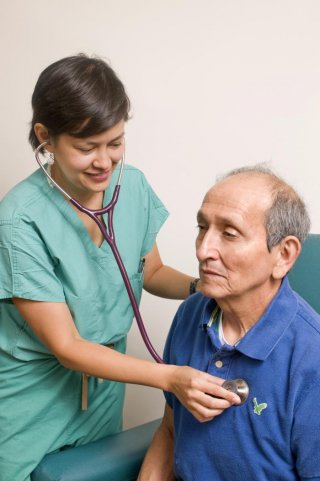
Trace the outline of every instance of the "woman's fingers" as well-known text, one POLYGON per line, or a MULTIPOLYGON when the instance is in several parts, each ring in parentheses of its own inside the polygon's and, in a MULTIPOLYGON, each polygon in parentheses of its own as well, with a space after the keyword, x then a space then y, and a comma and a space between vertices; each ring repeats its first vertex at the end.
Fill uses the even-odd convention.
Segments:
POLYGON ((223 413, 224 410, 230 408, 234 403, 222 398, 217 398, 199 391, 194 393, 194 398, 189 404, 191 413, 201 422, 204 422, 212 420, 215 417, 223 413))
POLYGON ((224 379, 218 378, 186 366, 177 368, 175 385, 172 391, 183 405, 201 422, 209 421, 233 405, 241 402, 239 396, 221 387, 224 379))

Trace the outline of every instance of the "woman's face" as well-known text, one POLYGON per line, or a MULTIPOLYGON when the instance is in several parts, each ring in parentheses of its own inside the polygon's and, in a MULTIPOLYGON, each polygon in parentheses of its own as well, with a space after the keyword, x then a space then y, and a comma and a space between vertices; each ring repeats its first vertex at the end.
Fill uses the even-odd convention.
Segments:
POLYGON ((84 138, 79 138, 66 134, 61 134, 50 143, 50 150, 54 155, 55 160, 51 171, 54 179, 68 194, 77 199, 86 199, 104 191, 108 187, 112 173, 123 156, 124 150, 124 121, 121 121, 113 127, 99 134, 84 138))

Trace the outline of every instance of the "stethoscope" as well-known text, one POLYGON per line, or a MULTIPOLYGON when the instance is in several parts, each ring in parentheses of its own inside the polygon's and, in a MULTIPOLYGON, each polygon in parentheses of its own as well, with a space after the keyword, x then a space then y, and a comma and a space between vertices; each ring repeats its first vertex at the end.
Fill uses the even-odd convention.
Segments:
MULTIPOLYGON (((111 249, 117 263, 130 300, 136 321, 143 340, 149 352, 157 363, 164 363, 163 359, 158 355, 151 342, 146 331, 134 293, 126 270, 119 252, 116 242, 113 224, 113 215, 115 206, 118 200, 123 171, 125 160, 125 154, 121 157, 118 177, 111 200, 106 206, 100 209, 90 209, 85 207, 67 193, 52 177, 41 161, 39 157, 40 152, 48 142, 47 141, 40 144, 35 150, 35 157, 38 164, 45 174, 51 184, 61 192, 77 209, 90 217, 98 226, 101 232, 111 249), (107 228, 104 222, 98 217, 107 213, 107 228)), ((228 380, 223 383, 222 387, 239 395, 242 404, 247 399, 249 391, 248 384, 243 380, 238 379, 234 380, 228 380)))
POLYGON ((94 220, 111 249, 116 261, 125 285, 132 307, 137 324, 144 342, 149 352, 157 363, 165 363, 155 350, 148 337, 132 287, 117 246, 114 232, 113 221, 113 215, 115 206, 118 200, 125 159, 125 154, 121 157, 118 177, 111 200, 106 206, 100 209, 91 209, 87 208, 81 204, 75 199, 70 196, 52 177, 41 161, 39 157, 40 152, 47 143, 47 141, 39 145, 35 150, 35 155, 37 162, 47 177, 51 184, 55 187, 80 211, 84 213, 94 220), (107 228, 103 220, 98 217, 107 213, 107 228))

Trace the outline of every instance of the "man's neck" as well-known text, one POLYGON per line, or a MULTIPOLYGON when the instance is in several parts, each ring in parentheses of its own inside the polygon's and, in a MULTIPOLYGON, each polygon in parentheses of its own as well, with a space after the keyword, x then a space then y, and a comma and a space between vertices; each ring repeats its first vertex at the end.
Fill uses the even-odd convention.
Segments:
POLYGON ((258 293, 255 291, 248 295, 225 300, 223 299, 217 301, 219 306, 223 312, 222 320, 223 324, 223 333, 229 344, 234 344, 245 335, 248 331, 261 317, 277 293, 281 284, 281 280, 272 286, 272 289, 265 290, 258 293))

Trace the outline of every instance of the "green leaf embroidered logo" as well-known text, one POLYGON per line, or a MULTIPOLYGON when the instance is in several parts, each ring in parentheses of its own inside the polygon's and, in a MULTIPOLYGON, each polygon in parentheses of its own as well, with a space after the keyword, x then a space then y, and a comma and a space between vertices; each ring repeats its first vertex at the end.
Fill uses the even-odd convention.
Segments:
POLYGON ((263 410, 267 408, 267 403, 262 403, 258 404, 256 398, 253 398, 254 409, 253 410, 254 413, 260 416, 263 410))

